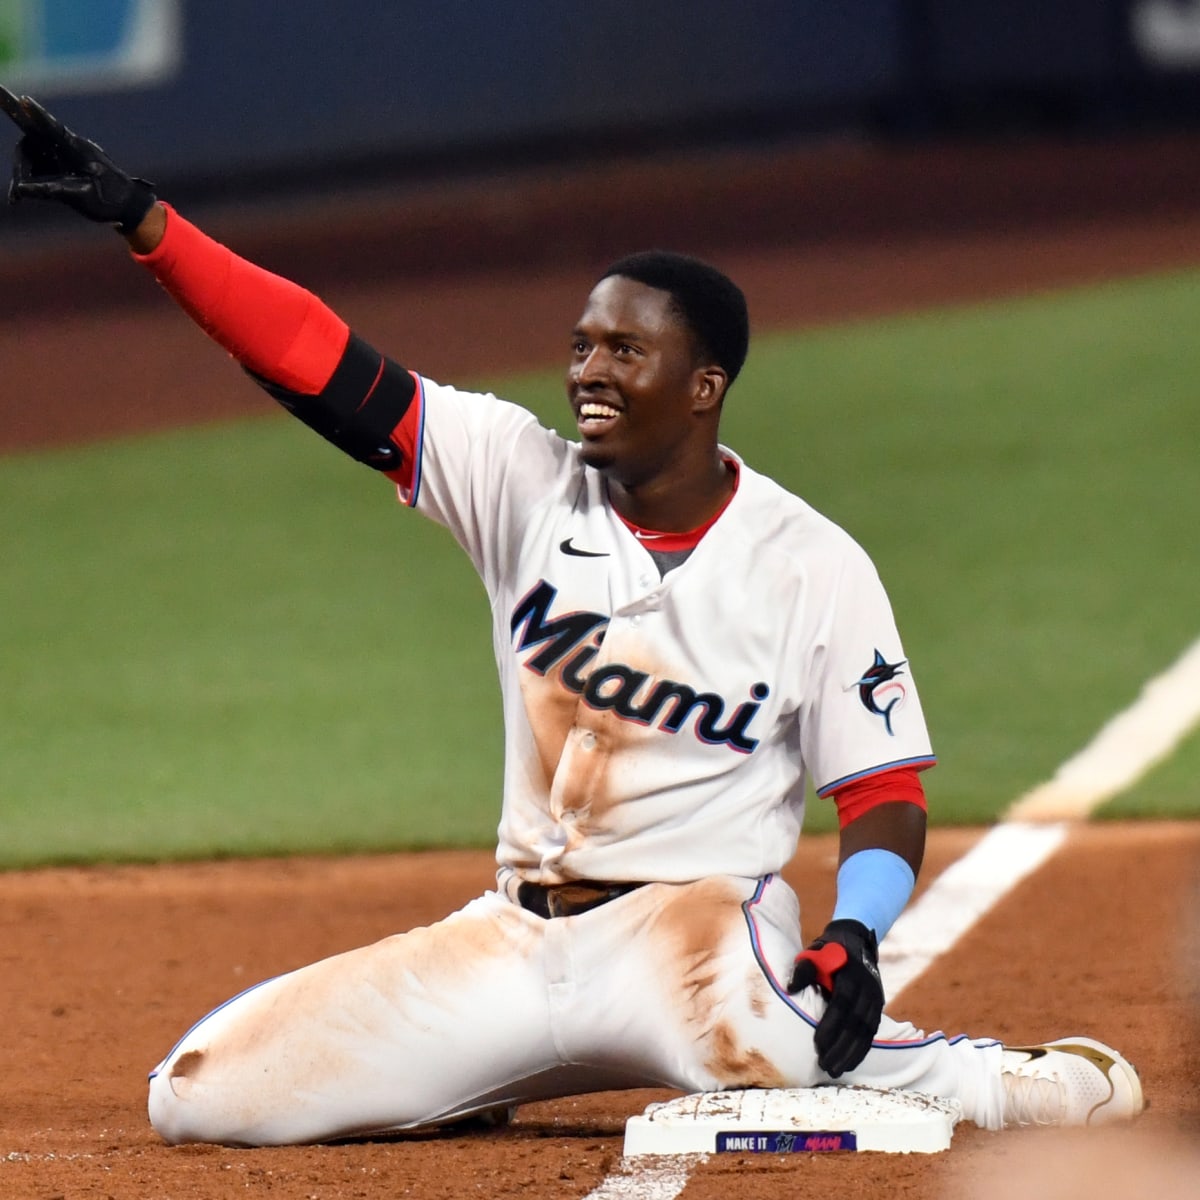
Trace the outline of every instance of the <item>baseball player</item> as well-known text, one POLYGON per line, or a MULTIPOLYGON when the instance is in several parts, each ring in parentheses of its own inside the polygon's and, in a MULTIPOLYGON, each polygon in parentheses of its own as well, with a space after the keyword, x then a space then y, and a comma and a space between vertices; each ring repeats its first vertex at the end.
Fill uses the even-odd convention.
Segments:
POLYGON ((404 504, 447 527, 473 562, 489 594, 506 733, 496 887, 445 919, 262 982, 197 1021, 150 1075, 149 1119, 167 1142, 289 1144, 428 1127, 538 1099, 612 1087, 665 1086, 689 1091, 847 1083, 915 1090, 961 1101, 964 1117, 984 1127, 1107 1121, 1136 1114, 1144 1103, 1136 1071, 1113 1049, 1083 1037, 1028 1047, 928 1033, 885 1015, 876 948, 909 899, 922 859, 927 810, 919 773, 934 763, 913 675, 883 588, 867 555, 845 532, 719 442, 721 408, 747 354, 749 328, 743 293, 714 267, 674 253, 641 253, 615 263, 598 279, 570 333, 566 391, 578 441, 560 436, 513 403, 435 383, 371 348, 314 295, 235 256, 27 97, 0 96, 21 132, 9 198, 55 200, 121 232, 139 263, 285 408, 351 457, 385 476, 404 504), (796 849, 808 779, 840 814, 840 861, 833 921, 805 945, 796 895, 778 874, 796 849))

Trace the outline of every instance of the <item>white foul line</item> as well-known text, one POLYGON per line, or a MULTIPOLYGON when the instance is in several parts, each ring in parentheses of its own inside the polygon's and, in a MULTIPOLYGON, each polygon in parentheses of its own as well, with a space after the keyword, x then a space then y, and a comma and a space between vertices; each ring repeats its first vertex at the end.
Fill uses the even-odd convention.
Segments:
POLYGON ((655 1159, 650 1157, 631 1159, 622 1158, 614 1174, 608 1176, 583 1200, 674 1200, 685 1187, 692 1169, 709 1158, 707 1154, 687 1154, 655 1159))
POLYGON ((1200 720, 1200 641, 1195 641, 1170 667, 1146 683, 1136 701, 1107 722, 1084 748, 1063 763, 1049 782, 1038 785, 1011 805, 1002 821, 960 859, 940 875, 920 898, 902 913, 879 949, 879 967, 889 1002, 947 950, 1014 885, 1043 864, 1063 842, 1072 821, 1082 821, 1098 806, 1137 782, 1148 770, 1167 756, 1200 720))
POLYGON ((1124 791, 1154 765, 1167 757, 1200 720, 1200 640, 1196 641, 1170 668, 1146 683, 1135 703, 1112 718, 1083 750, 1062 764, 1050 780, 1033 789, 1011 807, 1007 815, 1012 820, 1083 819, 1100 803, 1124 791))
POLYGON ((1041 825, 1004 823, 993 827, 968 853, 944 871, 924 893, 898 919, 880 947, 880 970, 889 1007, 897 995, 944 953, 1011 888, 1045 862, 1066 839, 1067 824, 1041 825))
MULTIPOLYGON (((1166 671, 1147 682, 1135 703, 1112 718, 1081 751, 1063 763, 1049 782, 1039 785, 1013 803, 1002 818, 965 856, 947 868, 899 918, 880 947, 880 968, 889 1002, 959 940, 1009 890, 1049 859, 1066 839, 1072 821, 1084 820, 1098 805, 1126 789, 1170 753, 1200 720, 1200 639, 1166 671)), ((583 1200, 674 1200, 685 1187, 691 1171, 706 1155, 652 1161, 622 1159, 615 1171, 583 1200)))

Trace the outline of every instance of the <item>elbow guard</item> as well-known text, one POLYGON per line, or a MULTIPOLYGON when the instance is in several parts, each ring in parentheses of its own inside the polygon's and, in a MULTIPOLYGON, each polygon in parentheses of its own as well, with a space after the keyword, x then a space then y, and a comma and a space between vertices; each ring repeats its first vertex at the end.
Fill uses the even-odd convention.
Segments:
POLYGON ((395 471, 403 466, 403 454, 392 435, 408 411, 417 390, 412 375, 352 333, 337 367, 323 390, 315 395, 297 394, 250 371, 253 379, 287 410, 351 458, 381 472, 395 471))

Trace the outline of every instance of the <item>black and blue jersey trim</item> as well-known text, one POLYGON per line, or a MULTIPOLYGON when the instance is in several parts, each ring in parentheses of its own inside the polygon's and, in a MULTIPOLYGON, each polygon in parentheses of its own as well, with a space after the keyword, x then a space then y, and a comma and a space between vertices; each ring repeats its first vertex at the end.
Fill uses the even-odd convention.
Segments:
POLYGON ((417 506, 422 478, 424 435, 426 416, 426 404, 425 383, 422 377, 414 372, 410 372, 415 384, 415 400, 418 406, 416 435, 413 449, 412 476, 408 495, 404 502, 412 509, 417 506))
POLYGON ((816 789, 816 796, 823 798, 846 785, 896 768, 915 767, 922 769, 936 765, 937 760, 935 755, 924 755, 893 761, 878 765, 844 776, 816 789))
MULTIPOLYGON (((754 910, 761 901, 766 889, 775 878, 773 873, 760 880, 753 895, 741 905, 750 937, 753 954, 765 979, 778 998, 799 1018, 815 1030, 818 1019, 803 1008, 780 981, 767 961, 763 952, 754 910)), ((953 1045, 965 1040, 973 1040, 966 1033, 950 1037, 939 1031, 916 1039, 887 1040, 879 1039, 872 1041, 872 1049, 893 1050, 918 1048, 942 1042, 953 1045)))

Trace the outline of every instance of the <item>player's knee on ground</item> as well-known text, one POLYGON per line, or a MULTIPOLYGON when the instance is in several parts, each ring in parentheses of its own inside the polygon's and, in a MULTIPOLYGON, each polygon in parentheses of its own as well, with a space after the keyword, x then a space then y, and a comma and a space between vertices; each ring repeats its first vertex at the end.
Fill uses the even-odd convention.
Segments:
POLYGON ((148 1114, 152 1127, 168 1144, 201 1143, 254 1146, 291 1144, 318 1139, 319 1132, 301 1129, 285 1105, 272 1103, 273 1097, 220 1070, 207 1049, 181 1049, 159 1067, 149 1081, 148 1114))
POLYGON ((148 1114, 152 1127, 168 1144, 209 1143, 238 1146, 288 1145, 321 1141, 337 1133, 336 1120, 324 1120, 309 1107, 285 1103, 268 1087, 254 1087, 243 1077, 219 1069, 206 1050, 184 1050, 161 1066, 149 1082, 148 1114))
POLYGON ((192 1103, 177 1094, 171 1082, 170 1067, 163 1065, 149 1080, 148 1113, 152 1127, 168 1144, 219 1141, 212 1128, 211 1114, 204 1112, 205 1106, 192 1103))

